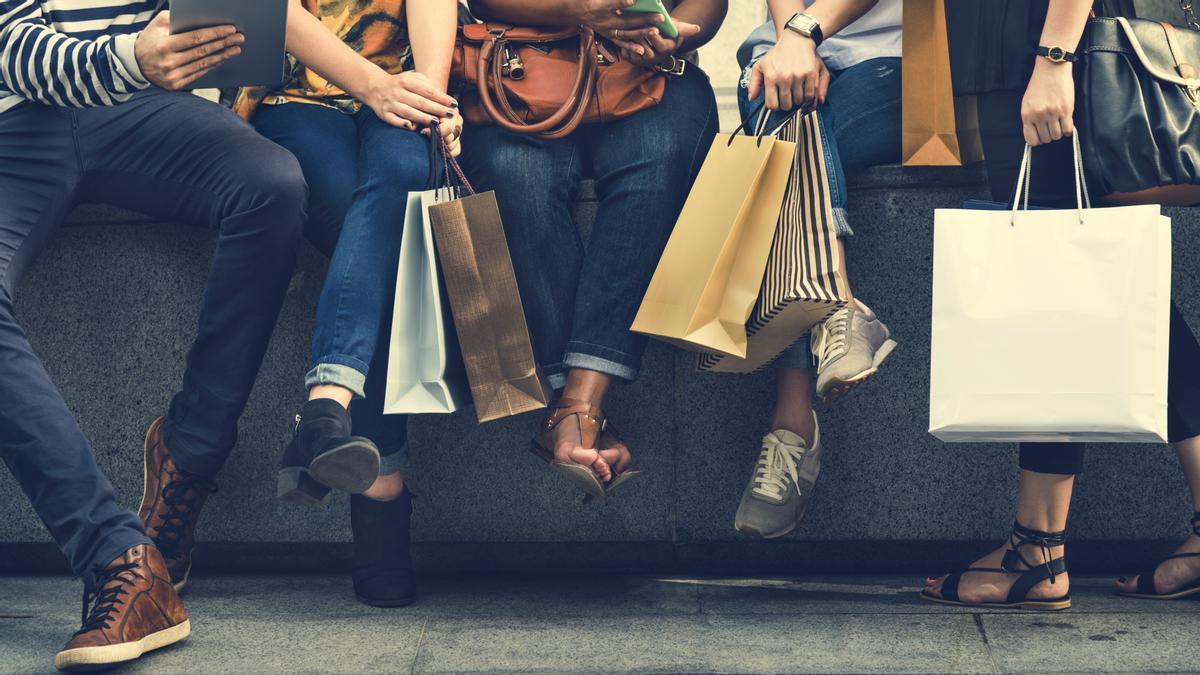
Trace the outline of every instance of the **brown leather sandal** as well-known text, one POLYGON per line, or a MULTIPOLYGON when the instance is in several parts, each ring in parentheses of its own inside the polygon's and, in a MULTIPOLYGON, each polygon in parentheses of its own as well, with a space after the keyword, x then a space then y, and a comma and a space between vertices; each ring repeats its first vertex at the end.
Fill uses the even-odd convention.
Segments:
POLYGON ((573 481, 590 499, 603 498, 617 486, 640 473, 627 470, 618 474, 616 465, 612 467, 613 477, 608 483, 602 482, 590 465, 586 466, 578 463, 558 460, 554 455, 554 433, 560 424, 572 420, 576 427, 581 448, 596 448, 599 462, 599 450, 616 449, 622 451, 623 458, 628 458, 629 450, 615 435, 606 431, 606 418, 600 409, 585 401, 563 397, 555 403, 553 411, 543 424, 540 434, 531 441, 531 452, 573 481))

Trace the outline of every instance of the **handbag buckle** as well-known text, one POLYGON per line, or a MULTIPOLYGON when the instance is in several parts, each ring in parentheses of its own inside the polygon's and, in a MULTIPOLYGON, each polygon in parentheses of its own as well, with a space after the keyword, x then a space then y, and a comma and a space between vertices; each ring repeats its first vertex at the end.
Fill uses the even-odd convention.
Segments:
POLYGON ((655 66, 657 70, 664 73, 676 76, 681 76, 686 72, 687 61, 672 55, 670 64, 666 66, 660 65, 655 66))

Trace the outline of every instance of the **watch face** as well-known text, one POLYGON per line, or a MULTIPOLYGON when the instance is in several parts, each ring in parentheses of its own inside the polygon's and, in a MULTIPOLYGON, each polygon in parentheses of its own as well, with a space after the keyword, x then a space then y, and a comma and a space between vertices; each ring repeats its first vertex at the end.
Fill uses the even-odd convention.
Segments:
POLYGON ((805 34, 810 34, 816 23, 814 19, 805 15, 801 14, 794 17, 789 23, 793 28, 805 34))
POLYGON ((1065 50, 1060 47, 1051 47, 1048 51, 1049 58, 1053 61, 1062 61, 1065 57, 1065 50))

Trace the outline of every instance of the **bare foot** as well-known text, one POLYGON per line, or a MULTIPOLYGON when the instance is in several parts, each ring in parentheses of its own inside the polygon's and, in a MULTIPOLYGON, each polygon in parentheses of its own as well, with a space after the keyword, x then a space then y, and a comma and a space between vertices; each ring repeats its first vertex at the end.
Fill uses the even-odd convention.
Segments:
MULTIPOLYGON (((1164 561, 1154 573, 1154 592, 1158 594, 1170 594, 1200 579, 1200 557, 1189 557, 1164 561)), ((1200 554, 1200 536, 1192 534, 1175 550, 1175 554, 1200 554)), ((1129 593, 1137 593, 1139 576, 1123 577, 1115 583, 1119 591, 1129 593)))
MULTIPOLYGON (((597 447, 587 447, 586 428, 577 422, 577 416, 568 416, 552 430, 554 459, 559 462, 579 464, 592 470, 603 484, 609 481, 613 478, 612 467, 597 447)), ((595 436, 590 445, 597 445, 595 436)))
POLYGON ((614 469, 617 476, 623 473, 632 465, 631 452, 626 444, 607 428, 599 435, 597 444, 602 458, 610 467, 614 469))
MULTIPOLYGON (((983 572, 968 572, 962 574, 958 588, 958 599, 965 603, 1006 603, 1010 589, 1021 576, 1020 572, 1011 574, 983 572)), ((1031 600, 1052 599, 1067 596, 1069 589, 1069 578, 1065 572, 1055 576, 1053 581, 1048 579, 1036 584, 1026 597, 1031 600)), ((1063 555, 1064 547, 1052 547, 1048 558, 1038 546, 1025 545, 1019 551, 1026 561, 1036 566, 1063 555)), ((1002 546, 974 562, 971 567, 1000 569, 1006 552, 1011 549, 1011 543, 1002 546)), ((925 580, 925 591, 935 597, 942 598, 941 590, 948 575, 937 577, 930 577, 925 580)), ((1023 570, 1030 569, 1022 563, 1019 568, 1023 570)))

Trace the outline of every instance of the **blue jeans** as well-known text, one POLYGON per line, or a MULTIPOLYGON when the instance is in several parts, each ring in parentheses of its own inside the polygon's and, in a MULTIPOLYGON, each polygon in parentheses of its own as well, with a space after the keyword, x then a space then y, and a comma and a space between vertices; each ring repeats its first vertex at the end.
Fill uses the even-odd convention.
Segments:
POLYGON ((167 222, 187 222, 216 231, 216 248, 205 290, 196 339, 189 354, 181 391, 171 402, 165 432, 171 458, 185 471, 210 477, 220 469, 237 439, 237 422, 247 401, 291 279, 305 213, 306 189, 299 165, 289 153, 266 140, 228 110, 190 94, 151 89, 118 106, 72 110, 27 103, 0 114, 0 454, 77 575, 90 587, 96 570, 132 546, 147 542, 140 519, 117 504, 114 489, 95 463, 94 452, 16 321, 12 294, 24 274, 77 201, 100 201, 133 209, 167 222))
POLYGON ((706 75, 690 64, 682 76, 669 79, 663 100, 654 107, 625 118, 601 124, 586 124, 564 139, 544 140, 508 132, 494 126, 468 127, 464 137, 465 167, 478 190, 495 189, 538 362, 556 389, 564 386, 569 368, 589 369, 629 381, 636 379, 647 340, 629 330, 689 190, 716 133, 718 124, 715 98, 706 75), (578 185, 585 174, 594 177, 598 207, 586 247, 573 213, 578 185))
MULTIPOLYGON (((875 58, 842 70, 832 71, 826 102, 818 111, 835 221, 841 237, 854 234, 846 217, 847 193, 845 171, 883 164, 900 162, 901 158, 901 66, 899 58, 875 58)), ((813 362, 808 339, 804 338, 777 359, 774 366, 782 368, 811 368, 813 362)), ((744 120, 756 114, 761 100, 751 102, 748 98, 747 79, 744 74, 738 88, 739 107, 744 120)), ((785 114, 776 112, 768 122, 774 126, 784 118, 785 114)), ((754 128, 755 116, 747 125, 754 128)))
POLYGON ((384 123, 367 107, 352 115, 313 104, 291 103, 259 107, 254 123, 260 133, 294 153, 310 186, 309 217, 305 234, 331 261, 318 304, 312 367, 305 380, 308 387, 325 384, 343 386, 357 397, 352 407, 354 433, 371 439, 379 446, 383 459, 381 474, 394 473, 402 468, 406 438, 406 417, 382 415, 386 379, 386 348, 391 322, 399 250, 409 192, 425 190, 430 183, 430 143, 424 136, 384 123))

